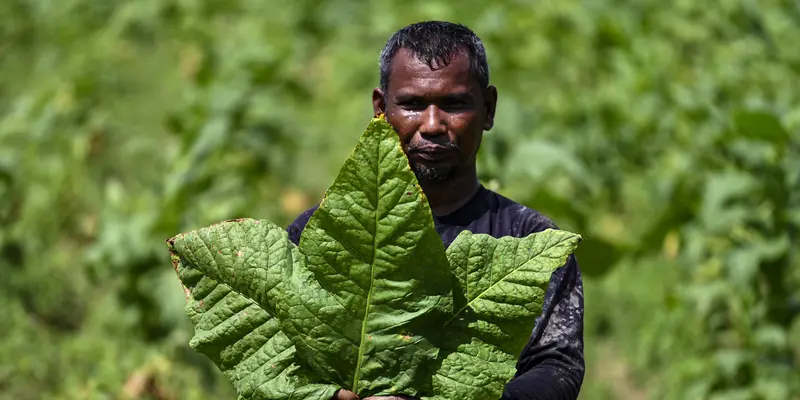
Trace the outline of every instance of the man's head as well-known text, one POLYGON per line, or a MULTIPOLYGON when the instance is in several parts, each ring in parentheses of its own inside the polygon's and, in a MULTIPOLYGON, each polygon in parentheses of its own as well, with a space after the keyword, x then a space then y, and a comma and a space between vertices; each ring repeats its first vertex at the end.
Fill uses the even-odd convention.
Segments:
POLYGON ((483 131, 492 129, 497 96, 496 88, 489 85, 489 70, 484 47, 481 40, 470 30, 462 25, 445 22, 430 21, 410 25, 396 32, 388 41, 380 56, 380 87, 373 90, 373 107, 376 114, 384 113, 389 123, 397 130, 403 147, 420 181, 439 182, 475 174, 475 162, 483 131))

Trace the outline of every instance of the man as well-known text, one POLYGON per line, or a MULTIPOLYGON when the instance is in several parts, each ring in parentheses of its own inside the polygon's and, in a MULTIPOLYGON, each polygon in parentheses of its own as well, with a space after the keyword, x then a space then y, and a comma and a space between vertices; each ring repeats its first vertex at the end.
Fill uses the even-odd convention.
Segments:
MULTIPOLYGON (((380 56, 380 86, 371 93, 375 115, 382 113, 397 132, 404 150, 433 211, 436 228, 447 247, 462 230, 501 236, 523 237, 556 226, 544 216, 483 187, 477 179, 476 156, 484 132, 492 129, 498 90, 489 84, 489 70, 482 41, 469 29, 461 25, 444 22, 422 22, 402 28, 389 39, 380 56)), ((575 257, 570 257, 568 262, 553 274, 545 299, 542 316, 536 320, 530 339, 518 361, 516 374, 505 388, 502 399, 576 399, 584 377, 583 338, 583 296, 581 275, 575 257)), ((314 211, 316 206, 299 216, 288 228, 290 238, 297 244, 303 229, 314 211)), ((359 399, 352 391, 340 390, 333 399, 359 399)), ((375 398, 399 399, 399 395, 375 398)))

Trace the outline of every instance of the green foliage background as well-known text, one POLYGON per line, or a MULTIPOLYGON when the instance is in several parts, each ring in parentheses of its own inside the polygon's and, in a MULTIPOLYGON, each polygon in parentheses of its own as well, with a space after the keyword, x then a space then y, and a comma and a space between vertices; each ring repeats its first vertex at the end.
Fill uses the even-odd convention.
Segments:
POLYGON ((402 25, 424 19, 446 19, 466 23, 485 39, 500 99, 496 127, 486 135, 479 163, 485 185, 541 211, 586 239, 578 253, 585 280, 587 373, 581 399, 655 399, 776 400, 800 398, 800 145, 800 3, 789 0, 687 0, 395 1, 139 0, 7 0, 0 2, 0 332, 0 399, 193 399, 236 397, 211 363, 187 347, 191 331, 180 286, 169 263, 164 240, 174 234, 232 217, 267 218, 284 225, 319 198, 371 117, 370 89, 377 84, 377 57, 387 37, 402 25))

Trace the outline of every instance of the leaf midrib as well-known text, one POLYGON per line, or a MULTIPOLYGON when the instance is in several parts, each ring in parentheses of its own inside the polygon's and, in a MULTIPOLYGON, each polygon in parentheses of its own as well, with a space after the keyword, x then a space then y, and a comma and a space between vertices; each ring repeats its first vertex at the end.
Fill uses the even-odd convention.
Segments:
POLYGON ((366 336, 367 327, 367 323, 371 306, 371 299, 374 288, 374 278, 377 238, 379 218, 379 204, 381 197, 377 190, 380 186, 381 141, 380 138, 376 138, 378 148, 377 152, 375 169, 376 173, 375 179, 376 189, 375 210, 374 214, 375 230, 373 237, 372 255, 370 265, 370 273, 369 290, 367 295, 364 315, 359 343, 359 349, 356 367, 354 374, 352 388, 352 392, 358 393, 358 389, 357 385, 359 380, 360 370, 363 361, 364 345, 364 340, 366 336))

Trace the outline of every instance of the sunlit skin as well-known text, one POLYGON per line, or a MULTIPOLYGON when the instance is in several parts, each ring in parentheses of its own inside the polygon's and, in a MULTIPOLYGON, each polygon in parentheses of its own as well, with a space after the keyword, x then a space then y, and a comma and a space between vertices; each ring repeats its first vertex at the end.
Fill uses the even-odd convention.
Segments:
MULTIPOLYGON (((468 54, 462 53, 451 59, 450 63, 444 66, 434 65, 432 69, 424 62, 417 59, 405 49, 401 49, 394 57, 387 93, 383 93, 380 88, 374 89, 372 98, 375 115, 383 114, 399 135, 403 151, 407 154, 411 166, 421 175, 419 181, 435 215, 445 215, 457 209, 469 201, 479 188, 476 167, 476 158, 484 131, 490 130, 493 126, 497 94, 496 87, 482 88, 475 77, 471 75, 468 54), (441 180, 424 178, 429 172, 449 178, 441 180)), ((343 389, 337 392, 334 400, 359 400, 358 395, 343 389)), ((402 396, 385 396, 381 397, 369 397, 363 400, 405 400, 413 398, 402 396)))

